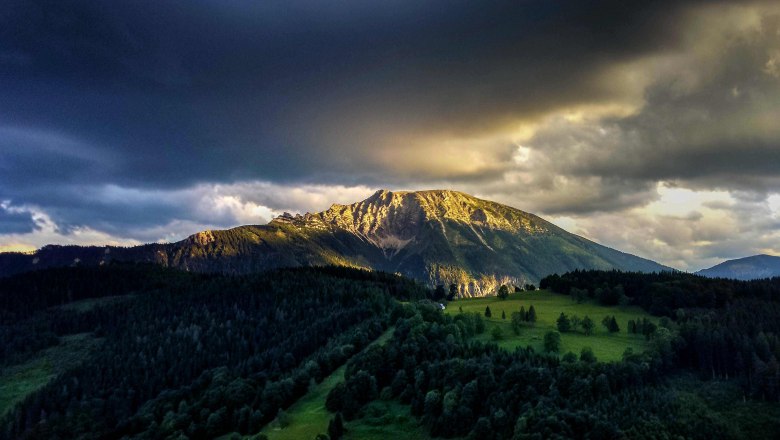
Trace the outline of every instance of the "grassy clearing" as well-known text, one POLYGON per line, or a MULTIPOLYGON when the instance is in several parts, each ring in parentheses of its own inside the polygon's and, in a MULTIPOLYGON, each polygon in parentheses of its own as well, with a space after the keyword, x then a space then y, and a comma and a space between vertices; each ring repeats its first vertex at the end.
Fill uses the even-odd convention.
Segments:
MULTIPOLYGON (((344 364, 290 407, 286 411, 289 417, 290 423, 284 430, 274 426, 273 422, 264 428, 261 433, 267 435, 270 440, 288 440, 313 439, 318 434, 327 432, 328 423, 333 416, 325 407, 325 401, 330 390, 343 380, 346 367, 344 364)), ((391 338, 393 329, 389 329, 370 345, 383 344, 391 338)), ((351 424, 347 424, 348 430, 351 424)))
POLYGON ((0 418, 28 395, 44 386, 58 375, 74 367, 86 359, 89 355, 102 341, 87 333, 71 335, 60 338, 60 344, 42 351, 33 358, 24 363, 7 367, 0 370, 0 418))
POLYGON ((364 410, 365 416, 345 424, 347 431, 343 439, 352 440, 374 440, 393 439, 416 440, 426 440, 431 438, 424 427, 420 425, 418 420, 411 414, 409 405, 404 405, 396 401, 384 401, 378 400, 368 404, 364 410))
POLYGON ((318 433, 327 433, 327 427, 332 415, 325 407, 325 400, 331 389, 344 379, 345 366, 341 366, 287 410, 291 424, 283 429, 272 427, 273 422, 265 427, 261 432, 267 435, 270 440, 301 439, 313 439, 318 433))
POLYGON ((477 338, 483 341, 492 341, 491 331, 493 327, 498 326, 502 329, 503 339, 496 341, 502 348, 509 350, 530 345, 537 351, 543 350, 543 339, 546 331, 557 330, 556 323, 561 311, 570 316, 575 314, 582 318, 587 314, 597 325, 594 335, 588 336, 581 333, 565 333, 561 335, 561 354, 571 351, 579 355, 582 347, 590 346, 599 360, 604 361, 620 360, 626 348, 631 347, 636 352, 646 350, 647 344, 643 336, 627 333, 627 321, 651 317, 639 307, 607 307, 591 302, 577 304, 571 297, 546 291, 513 293, 505 300, 493 297, 457 300, 449 303, 445 312, 452 315, 459 314, 459 307, 465 312, 476 312, 483 315, 487 306, 491 308, 492 318, 486 318, 486 331, 477 338), (522 305, 527 310, 533 304, 537 315, 537 322, 533 325, 525 326, 519 335, 515 335, 511 327, 511 313, 519 310, 522 305), (609 333, 600 323, 605 315, 615 315, 621 330, 617 333, 609 333), (506 320, 501 319, 502 311, 506 313, 506 320))

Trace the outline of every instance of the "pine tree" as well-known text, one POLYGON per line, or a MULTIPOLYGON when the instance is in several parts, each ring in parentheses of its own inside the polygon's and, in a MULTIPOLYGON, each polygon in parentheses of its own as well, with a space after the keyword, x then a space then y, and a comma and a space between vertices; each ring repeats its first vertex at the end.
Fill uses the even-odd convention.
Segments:
POLYGON ((544 345, 545 351, 550 352, 558 352, 560 348, 561 338, 560 333, 553 331, 548 331, 544 337, 544 345))
POLYGON ((569 319, 565 314, 565 313, 562 312, 557 320, 557 327, 559 331, 563 333, 566 332, 570 331, 571 327, 571 325, 569 319))
POLYGON ((615 316, 612 316, 610 320, 609 327, 609 331, 613 333, 619 332, 620 329, 615 316))
POLYGON ((590 318, 586 315, 583 319, 581 325, 586 336, 587 335, 591 335, 593 332, 595 328, 595 324, 591 318, 590 318))
POLYGON ((485 312, 484 313, 485 317, 490 318, 492 315, 492 313, 489 306, 486 306, 485 312))
POLYGON ((535 309, 533 305, 531 305, 528 311, 528 322, 535 323, 537 319, 537 317, 535 309))

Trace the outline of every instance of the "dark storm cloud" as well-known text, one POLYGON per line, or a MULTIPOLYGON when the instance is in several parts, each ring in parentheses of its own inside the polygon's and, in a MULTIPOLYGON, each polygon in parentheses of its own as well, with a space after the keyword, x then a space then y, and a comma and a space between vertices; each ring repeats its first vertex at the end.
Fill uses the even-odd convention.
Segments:
MULTIPOLYGON (((38 177, 61 179, 68 171, 82 179, 133 186, 183 186, 198 181, 221 181, 256 178, 280 181, 386 181, 381 165, 371 160, 374 149, 392 132, 410 133, 485 129, 511 116, 536 114, 559 105, 610 93, 589 80, 602 64, 675 44, 674 1, 628 7, 622 2, 385 2, 371 6, 365 2, 342 2, 335 6, 319 2, 190 2, 186 6, 171 2, 13 1, 2 4, 0 124, 17 129, 58 133, 99 149, 106 156, 98 166, 69 163, 61 168, 53 158, 41 164, 38 177)), ((5 177, 13 184, 27 177, 23 175, 5 177)))
POLYGON ((0 203, 0 234, 28 233, 33 231, 36 227, 34 220, 29 212, 10 210, 6 203, 0 203))
POLYGON ((780 62, 780 14, 763 16, 760 28, 745 35, 738 35, 724 41, 713 59, 701 61, 702 65, 692 85, 679 85, 686 80, 683 75, 673 75, 655 84, 646 91, 646 103, 641 112, 635 116, 614 121, 613 127, 621 133, 618 143, 622 153, 611 156, 608 161, 597 155, 595 161, 580 162, 581 168, 577 171, 599 175, 616 175, 649 181, 666 179, 700 183, 701 187, 749 190, 765 190, 779 187, 780 137, 780 72, 769 72, 768 68, 775 56, 780 62))
MULTIPOLYGON (((343 2, 295 1, 69 1, 11 0, 0 3, 0 199, 46 213, 64 234, 84 226, 120 237, 151 241, 171 222, 222 226, 259 219, 253 210, 310 209, 340 194, 344 203, 375 187, 453 186, 548 214, 610 213, 646 204, 658 197, 656 186, 660 180, 701 188, 738 188, 748 195, 780 187, 776 172, 780 134, 771 129, 778 116, 780 56, 768 32, 734 37, 716 58, 655 71, 654 58, 676 54, 683 59, 711 40, 690 30, 701 11, 742 2, 677 1, 431 1, 343 2), (510 132, 523 123, 536 129, 524 146, 532 152, 527 163, 514 160, 519 147, 510 132), (577 119, 562 117, 564 110, 603 106, 630 109, 577 119), (679 77, 691 72, 705 79, 691 85, 679 77)), ((0 216, 0 232, 25 232, 24 220, 17 213, 0 216)), ((713 23, 712 29, 730 33, 731 23, 713 23)))

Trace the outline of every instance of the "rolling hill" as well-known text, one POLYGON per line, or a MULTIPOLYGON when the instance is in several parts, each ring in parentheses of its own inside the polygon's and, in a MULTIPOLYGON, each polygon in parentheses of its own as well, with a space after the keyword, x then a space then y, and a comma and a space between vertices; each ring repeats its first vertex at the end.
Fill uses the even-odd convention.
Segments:
POLYGON ((697 274, 713 278, 728 278, 744 280, 758 279, 776 277, 780 277, 780 257, 767 255, 757 255, 738 259, 728 260, 724 262, 707 269, 699 270, 697 274))
POLYGON ((336 265, 367 268, 402 274, 432 284, 458 284, 461 296, 481 296, 493 293, 499 285, 507 283, 518 285, 537 282, 545 275, 579 269, 615 269, 647 272, 671 269, 655 262, 609 248, 568 232, 537 216, 511 207, 450 190, 403 192, 380 190, 363 201, 347 205, 334 205, 324 212, 279 216, 266 225, 242 226, 226 230, 202 231, 178 242, 166 244, 150 244, 128 248, 110 247, 46 246, 31 254, 10 253, 0 254, 0 276, 48 267, 75 265, 101 265, 113 260, 153 262, 165 266, 191 271, 241 274, 288 266, 336 265))

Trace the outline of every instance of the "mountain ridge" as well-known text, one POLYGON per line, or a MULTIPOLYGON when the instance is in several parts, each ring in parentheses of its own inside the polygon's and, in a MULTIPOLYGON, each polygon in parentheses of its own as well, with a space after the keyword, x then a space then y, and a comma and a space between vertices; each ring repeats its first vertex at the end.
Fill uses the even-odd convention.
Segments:
POLYGON ((545 275, 577 269, 617 269, 649 272, 672 269, 649 260, 615 250, 570 233, 535 215, 512 207, 451 190, 401 191, 379 190, 365 200, 345 205, 335 204, 324 211, 293 215, 285 213, 265 225, 246 225, 224 230, 200 231, 178 242, 163 244, 150 244, 127 248, 108 247, 67 247, 47 246, 30 255, 0 254, 0 276, 45 267, 81 264, 100 265, 112 260, 151 262, 184 270, 241 274, 279 267, 329 265, 351 266, 402 274, 430 284, 457 284, 460 296, 481 296, 493 293, 501 284, 520 285, 537 282, 545 275))
POLYGON ((750 256, 736 259, 727 260, 712 267, 701 270, 695 273, 697 274, 713 278, 730 278, 744 280, 758 279, 776 277, 780 277, 780 256, 775 256, 764 254, 750 256))

